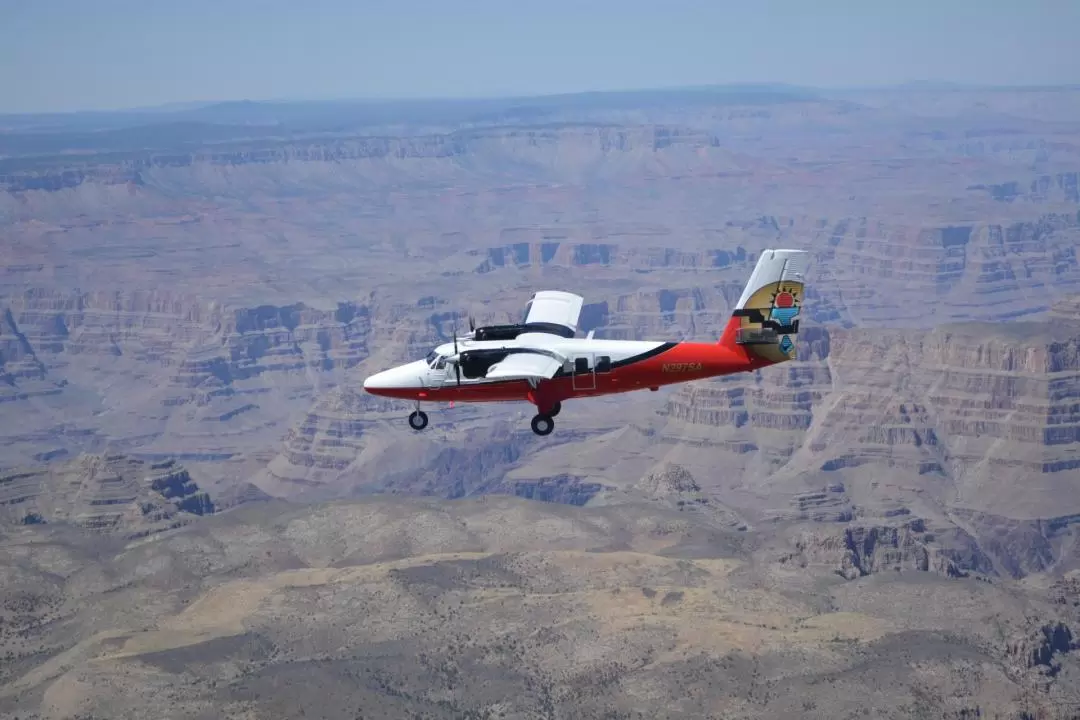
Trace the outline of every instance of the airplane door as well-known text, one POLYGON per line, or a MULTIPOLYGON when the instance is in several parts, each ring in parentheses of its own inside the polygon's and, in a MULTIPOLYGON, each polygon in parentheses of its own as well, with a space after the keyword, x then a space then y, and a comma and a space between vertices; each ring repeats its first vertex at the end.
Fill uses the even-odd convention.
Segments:
POLYGON ((574 390, 592 390, 596 389, 596 381, 594 357, 591 353, 577 354, 574 359, 574 364, 572 378, 572 386, 574 390))

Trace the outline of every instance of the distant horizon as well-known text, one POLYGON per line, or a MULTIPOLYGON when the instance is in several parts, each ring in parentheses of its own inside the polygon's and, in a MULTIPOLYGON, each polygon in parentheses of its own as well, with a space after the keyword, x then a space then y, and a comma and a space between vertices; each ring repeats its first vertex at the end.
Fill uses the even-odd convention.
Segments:
POLYGON ((1033 0, 1024 4, 988 4, 974 0, 910 0, 904 3, 865 3, 854 0, 757 0, 666 0, 660 5, 644 0, 515 0, 459 0, 450 4, 436 0, 191 0, 182 4, 128 0, 51 0, 47 3, 6 2, 0 24, 0 114, 48 114, 157 108, 179 104, 208 104, 250 98, 255 102, 450 100, 489 99, 616 92, 621 88, 663 88, 759 84, 842 90, 928 83, 989 86, 1056 86, 1080 83, 1080 51, 1074 35, 1080 24, 1080 4, 1072 0, 1033 0))
POLYGON ((839 85, 816 85, 796 84, 779 81, 743 81, 707 84, 679 84, 656 86, 612 87, 558 92, 469 94, 455 95, 348 95, 317 97, 287 96, 255 98, 239 96, 230 98, 164 102, 159 104, 61 110, 36 110, 9 112, 0 111, 0 117, 51 116, 138 113, 167 113, 233 104, 271 105, 275 104, 360 103, 380 104, 438 102, 522 100, 598 95, 702 91, 732 89, 762 89, 830 93, 908 89, 1001 91, 1080 90, 1080 83, 980 83, 943 80, 910 80, 895 83, 839 85))

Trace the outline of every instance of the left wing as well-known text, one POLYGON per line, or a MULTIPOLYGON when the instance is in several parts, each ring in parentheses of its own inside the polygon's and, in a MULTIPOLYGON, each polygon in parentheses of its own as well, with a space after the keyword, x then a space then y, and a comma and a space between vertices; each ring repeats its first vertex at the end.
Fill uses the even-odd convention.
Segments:
POLYGON ((490 366, 485 376, 486 379, 532 379, 539 380, 552 378, 563 365, 563 359, 549 355, 533 352, 521 352, 511 354, 501 361, 490 366))
POLYGON ((567 291, 538 291, 529 302, 526 311, 525 323, 531 332, 548 333, 564 337, 573 337, 577 329, 577 325, 585 298, 567 291))

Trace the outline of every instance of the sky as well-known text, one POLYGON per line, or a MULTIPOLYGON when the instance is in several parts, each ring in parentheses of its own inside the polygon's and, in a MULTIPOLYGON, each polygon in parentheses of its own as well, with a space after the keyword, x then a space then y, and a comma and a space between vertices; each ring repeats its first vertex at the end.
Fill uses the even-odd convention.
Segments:
POLYGON ((499 96, 749 82, 773 82, 822 87, 885 85, 917 81, 943 81, 980 84, 1080 84, 1080 0, 665 0, 125 0, 0 0, 0 113, 132 108, 173 103, 238 100, 499 96))

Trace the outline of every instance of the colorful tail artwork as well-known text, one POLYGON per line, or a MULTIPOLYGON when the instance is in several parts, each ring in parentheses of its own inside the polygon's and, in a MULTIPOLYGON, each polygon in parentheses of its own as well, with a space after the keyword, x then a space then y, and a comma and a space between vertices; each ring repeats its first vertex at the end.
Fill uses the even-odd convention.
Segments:
POLYGON ((731 319, 720 341, 726 347, 741 346, 750 354, 773 363, 794 359, 800 312, 804 299, 804 275, 808 262, 808 253, 802 250, 784 249, 770 249, 763 251, 751 276, 735 308, 731 319))

